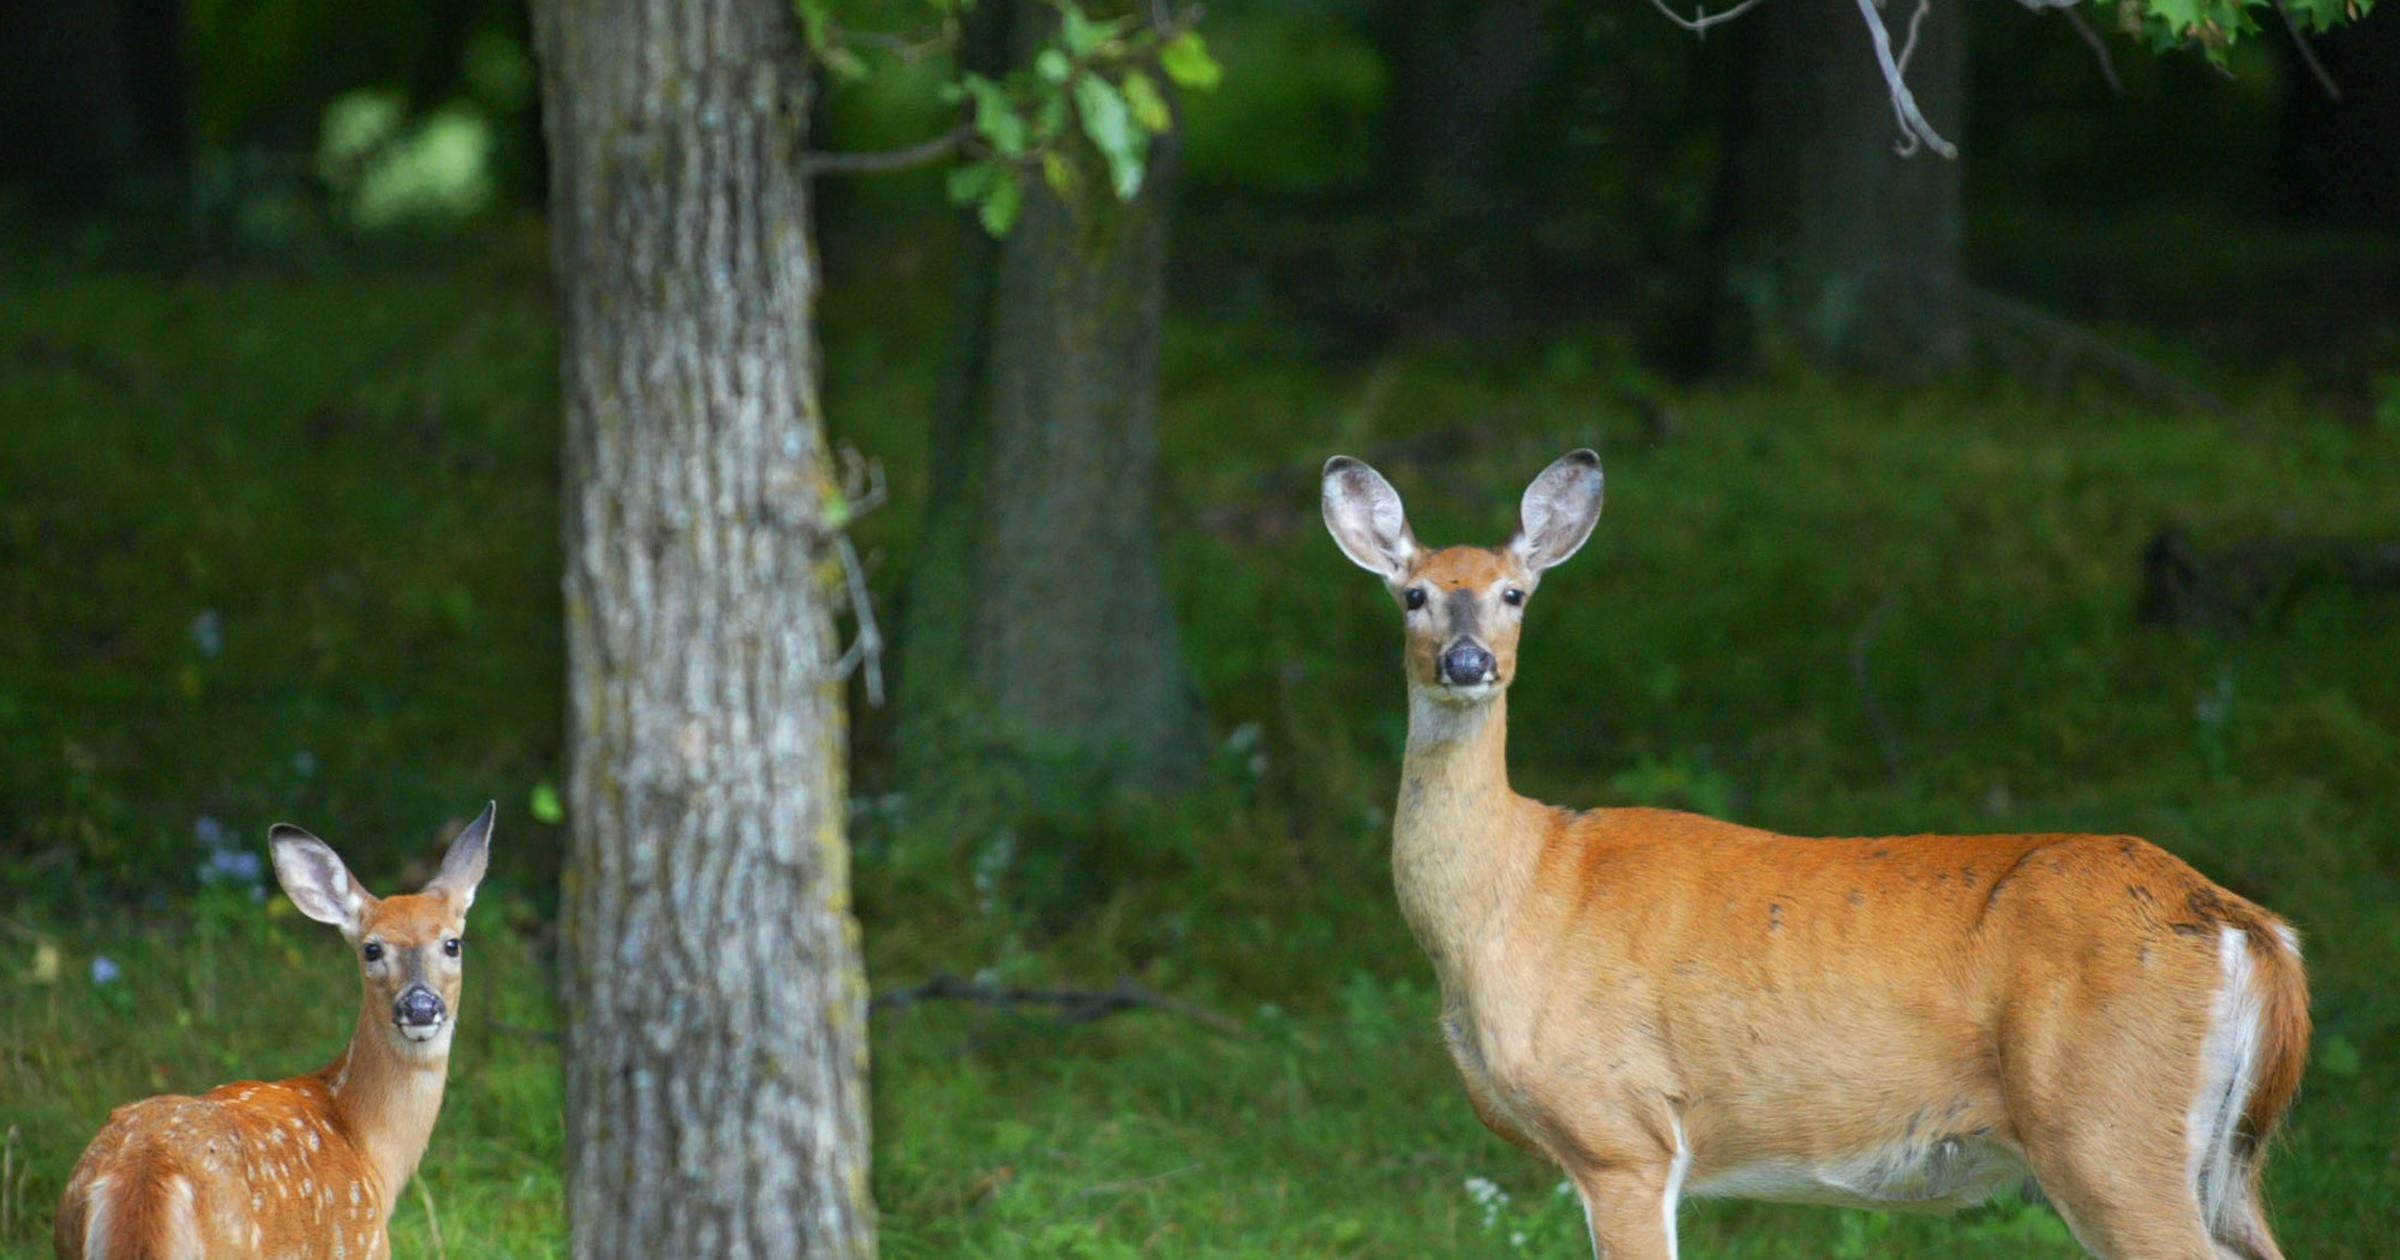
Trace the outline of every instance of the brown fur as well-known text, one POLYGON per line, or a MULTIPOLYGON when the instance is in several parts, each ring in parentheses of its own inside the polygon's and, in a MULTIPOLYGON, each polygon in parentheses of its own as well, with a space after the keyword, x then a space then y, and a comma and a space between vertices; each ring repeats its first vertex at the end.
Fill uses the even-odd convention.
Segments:
POLYGON ((217 1087, 198 1097, 163 1095, 118 1107, 75 1165, 55 1216, 54 1244, 59 1260, 183 1260, 267 1256, 314 1260, 380 1260, 390 1254, 386 1226, 393 1203, 421 1156, 442 1102, 453 1018, 432 1041, 408 1041, 394 1028, 394 1002, 413 976, 440 994, 448 1011, 456 1012, 463 968, 441 945, 460 934, 473 887, 468 884, 377 901, 362 894, 354 940, 381 943, 385 965, 361 967, 363 1004, 350 1045, 325 1069, 276 1082, 243 1081, 217 1087))
POLYGON ((1394 877, 1404 913, 1442 981, 1445 1033, 1475 1109, 1493 1131, 1560 1164, 1584 1198, 1602 1256, 1670 1257, 1675 1191, 1941 1209, 1993 1192, 2028 1170, 2091 1250, 2109 1260, 2280 1260, 2255 1193, 2264 1143, 2295 1091, 2309 1041, 2305 977, 2280 921, 2147 841, 2116 835, 2008 835, 1798 839, 1681 812, 1640 808, 1558 810, 1514 793, 1506 775, 1506 685, 1514 678, 1521 615, 1496 603, 1503 588, 1534 583, 1518 548, 1421 550, 1401 527, 1338 498, 1389 489, 1347 460, 1328 467, 1328 523, 1355 561, 1383 572, 1404 609, 1409 588, 1482 591, 1471 632, 1499 661, 1499 690, 1444 688, 1432 663, 1461 630, 1443 598, 1406 613, 1410 733, 1395 824, 1394 877), (2258 1041, 2232 1158, 2240 1185, 2214 1228, 2204 1219, 2188 1139, 2224 969, 2220 932, 2239 929, 2250 958, 2258 1041))

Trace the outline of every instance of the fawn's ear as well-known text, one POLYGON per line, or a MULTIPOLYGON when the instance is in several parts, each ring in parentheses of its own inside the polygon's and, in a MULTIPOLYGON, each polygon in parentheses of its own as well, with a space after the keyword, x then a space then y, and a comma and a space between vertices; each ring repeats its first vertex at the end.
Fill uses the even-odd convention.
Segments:
POLYGON ((1407 524, 1399 495, 1379 473, 1362 462, 1343 455, 1328 460, 1323 473, 1322 510, 1327 529, 1350 560, 1395 585, 1405 577, 1421 551, 1407 524))
POLYGON ((440 873, 425 888, 424 892, 441 894, 452 900, 463 915, 471 905, 476 889, 487 868, 490 833, 496 810, 496 802, 488 802, 486 808, 454 838, 445 856, 440 873))
POLYGON ((1586 542, 1602 510, 1604 482, 1599 456, 1589 448, 1573 451, 1549 465, 1527 488, 1521 502, 1519 527, 1509 543, 1510 550, 1531 570, 1539 572, 1565 561, 1586 542))
POLYGON ((307 831, 287 824, 277 824, 270 829, 272 861, 279 881, 299 911, 311 919, 338 927, 346 937, 356 938, 363 913, 373 900, 330 847, 307 831))

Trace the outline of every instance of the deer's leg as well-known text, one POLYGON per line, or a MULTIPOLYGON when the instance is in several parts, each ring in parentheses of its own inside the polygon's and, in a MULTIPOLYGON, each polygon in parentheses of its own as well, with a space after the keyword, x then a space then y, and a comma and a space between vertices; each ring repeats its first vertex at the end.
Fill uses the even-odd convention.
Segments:
POLYGON ((1596 1260, 1676 1260, 1675 1216, 1681 1181, 1670 1164, 1660 1163, 1568 1171, 1586 1211, 1596 1260))
POLYGON ((2103 1260, 2222 1260, 2223 1254, 2209 1233, 2190 1174, 2180 1130, 2128 1122, 2129 1116, 2095 1114, 2073 1130, 2026 1143, 2027 1161, 2045 1194, 2086 1248, 2103 1260))

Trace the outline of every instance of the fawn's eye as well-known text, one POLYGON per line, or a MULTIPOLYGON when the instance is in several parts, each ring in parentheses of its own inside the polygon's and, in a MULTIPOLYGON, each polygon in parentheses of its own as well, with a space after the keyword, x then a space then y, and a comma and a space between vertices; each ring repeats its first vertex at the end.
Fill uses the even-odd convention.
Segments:
POLYGON ((1512 587, 1506 589, 1503 594, 1504 601, 1511 606, 1522 606, 1525 598, 1525 593, 1522 589, 1512 587))
POLYGON ((460 939, 454 937, 445 939, 443 946, 444 951, 447 956, 455 958, 460 956, 462 945, 460 939))
POLYGON ((1406 608, 1411 611, 1421 610, 1425 605, 1427 598, 1425 590, 1420 587, 1409 587, 1404 592, 1404 603, 1406 608))
POLYGON ((379 961, 383 956, 384 950, 381 943, 369 941, 362 948, 362 954, 365 960, 369 962, 379 961))

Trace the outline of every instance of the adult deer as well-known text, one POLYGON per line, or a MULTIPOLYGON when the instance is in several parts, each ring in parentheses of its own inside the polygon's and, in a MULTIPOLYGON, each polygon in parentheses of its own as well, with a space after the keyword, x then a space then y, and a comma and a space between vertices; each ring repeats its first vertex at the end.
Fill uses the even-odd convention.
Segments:
POLYGON ((1421 548, 1393 488, 1365 463, 1337 456, 1324 468, 1323 517, 1346 556, 1383 579, 1404 612, 1409 726, 1394 832, 1394 875, 1402 911, 1440 978, 1445 1038, 1479 1116, 1499 1135, 1561 1165, 1582 1198, 1599 1257, 1672 1260, 1678 1200, 1686 1193, 1905 1209, 1951 1209, 2034 1180, 2089 1250, 2107 1260, 2281 1260, 2258 1198, 2263 1147, 2297 1089, 2310 1032, 2305 979, 2293 930, 2147 841, 2115 835, 2020 835, 1797 839, 1681 812, 1645 808, 1561 809, 1513 793, 1505 766, 1506 711, 1524 608, 1543 575, 1585 543, 1602 507, 1599 457, 1582 449, 1553 462, 1524 492, 1516 535, 1501 548, 1421 548))
POLYGON ((342 1054, 316 1073, 271 1083, 245 1081, 221 1086, 197 1098, 165 1094, 117 1108, 75 1166, 55 1219, 54 1240, 59 1260, 187 1260, 263 1256, 334 1260, 380 1260, 390 1254, 386 1227, 393 1204, 424 1152, 442 1100, 461 982, 463 921, 485 870, 494 809, 490 805, 451 843, 439 873, 418 895, 369 896, 330 847, 300 828, 279 824, 270 833, 277 878, 303 915, 339 928, 360 959, 364 1002, 352 1039, 342 1054))

